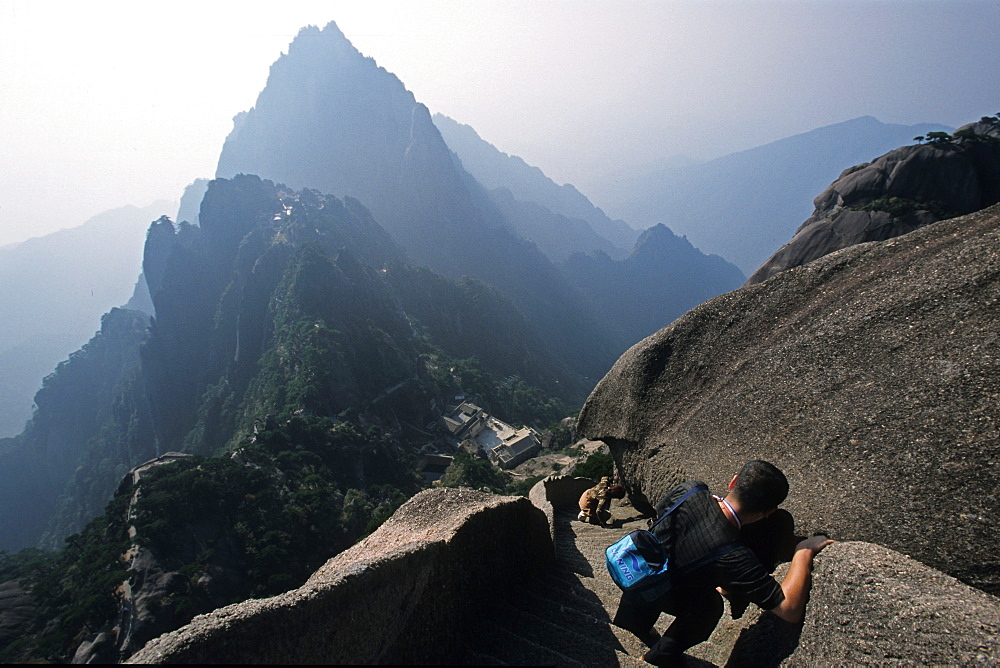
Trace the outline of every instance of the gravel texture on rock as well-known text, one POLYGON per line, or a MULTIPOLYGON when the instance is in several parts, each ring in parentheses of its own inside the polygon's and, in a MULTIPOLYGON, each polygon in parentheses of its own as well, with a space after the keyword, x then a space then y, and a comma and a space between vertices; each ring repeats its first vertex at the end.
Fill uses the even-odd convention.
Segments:
POLYGON ((774 462, 788 474, 792 489, 786 505, 804 531, 825 530, 833 537, 884 544, 989 592, 1000 592, 997 516, 1000 478, 1000 205, 932 225, 890 240, 852 246, 705 303, 627 351, 594 390, 580 415, 578 434, 607 442, 638 508, 644 498, 654 502, 681 479, 701 478, 720 491, 746 459, 759 458, 774 462))

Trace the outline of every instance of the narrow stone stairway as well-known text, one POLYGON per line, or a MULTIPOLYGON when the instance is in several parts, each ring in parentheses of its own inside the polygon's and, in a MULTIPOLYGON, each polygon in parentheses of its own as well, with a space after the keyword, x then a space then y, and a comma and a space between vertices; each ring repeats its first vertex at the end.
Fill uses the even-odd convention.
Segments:
MULTIPOLYGON (((619 598, 619 591, 607 573, 604 561, 605 548, 629 531, 646 527, 646 521, 630 506, 613 508, 612 529, 576 521, 574 511, 556 510, 554 532, 557 561, 544 575, 530 582, 513 584, 508 601, 484 603, 482 617, 476 621, 466 646, 468 665, 649 666, 640 658, 648 648, 634 635, 611 624, 619 598)), ((728 607, 719 626, 708 641, 689 650, 686 664, 691 667, 723 666, 730 662, 730 654, 740 632, 758 616, 750 613, 737 623, 729 620, 728 607)), ((655 628, 661 634, 673 619, 663 614, 655 628)))
POLYGON ((467 663, 486 665, 557 665, 646 666, 640 657, 647 649, 636 637, 610 624, 618 599, 618 591, 608 576, 604 564, 604 549, 622 535, 639 526, 644 526, 645 521, 627 521, 630 507, 615 511, 618 525, 625 521, 622 528, 606 529, 576 521, 572 511, 555 511, 556 561, 543 576, 532 581, 514 585, 507 602, 485 604, 484 616, 476 622, 473 634, 474 644, 467 644, 467 663))

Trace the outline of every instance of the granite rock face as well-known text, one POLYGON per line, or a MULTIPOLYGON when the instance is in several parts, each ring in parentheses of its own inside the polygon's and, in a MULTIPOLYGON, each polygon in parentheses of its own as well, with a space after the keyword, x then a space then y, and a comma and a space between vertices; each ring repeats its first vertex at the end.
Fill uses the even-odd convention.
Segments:
POLYGON ((579 417, 578 434, 607 443, 637 507, 657 500, 681 479, 702 479, 719 491, 746 460, 759 457, 775 463, 787 473, 793 490, 786 504, 804 531, 827 530, 834 538, 868 541, 893 548, 989 592, 1000 592, 996 538, 1000 471, 1000 206, 941 222, 888 241, 854 246, 707 302, 627 351, 592 393, 579 417))
POLYGON ((748 284, 758 283, 783 270, 806 263, 836 250, 859 243, 887 240, 940 220, 977 211, 1000 201, 1000 123, 978 122, 959 129, 954 135, 960 139, 898 148, 869 163, 860 164, 847 170, 814 200, 815 212, 797 231, 794 237, 760 267, 748 280, 748 284))
POLYGON ((503 595, 510 582, 533 576, 554 557, 545 516, 526 499, 466 490, 437 489, 424 491, 405 504, 374 534, 325 563, 302 587, 268 599, 251 600, 196 617, 189 625, 154 640, 131 658, 128 663, 384 663, 405 665, 415 663, 450 663, 460 657, 463 628, 480 612, 484 602, 503 595))
POLYGON ((862 542, 838 542, 827 548, 816 559, 812 590, 803 626, 786 624, 774 616, 751 610, 740 624, 724 621, 716 632, 717 640, 723 636, 736 636, 726 666, 792 665, 796 666, 845 665, 994 665, 1000 658, 1000 599, 973 588, 905 556, 881 546, 862 542))

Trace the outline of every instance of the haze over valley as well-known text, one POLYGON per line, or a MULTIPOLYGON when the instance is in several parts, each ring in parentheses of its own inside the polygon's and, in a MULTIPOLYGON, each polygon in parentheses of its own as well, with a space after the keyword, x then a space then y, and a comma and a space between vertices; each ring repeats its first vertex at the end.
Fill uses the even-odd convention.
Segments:
MULTIPOLYGON (((492 512, 497 550, 473 570, 534 545, 524 576, 543 561, 587 592, 587 623, 605 631, 573 660, 638 661, 638 650, 608 627, 606 591, 588 557, 605 535, 565 530, 566 490, 614 474, 640 514, 682 478, 716 481, 712 462, 773 458, 811 489, 787 502, 807 533, 831 527, 863 555, 899 550, 934 574, 951 606, 915 652, 926 662, 966 660, 962 642, 999 661, 1000 645, 980 638, 996 601, 997 386, 1000 187, 1000 80, 993 76, 1000 6, 974 2, 634 2, 291 2, 275 15, 181 2, 165 8, 102 1, 91 7, 10 0, 0 5, 0 127, 10 138, 0 193, 0 632, 1 661, 185 661, 482 662, 470 643, 492 619, 460 620, 471 574, 431 607, 426 625, 401 609, 397 637, 371 656, 336 634, 314 645, 316 654, 287 654, 278 641, 256 655, 244 637, 264 608, 277 629, 321 599, 322 624, 345 595, 362 611, 384 603, 374 584, 412 585, 428 552, 464 567, 488 541, 476 527, 492 512), (914 500, 892 519, 879 489, 896 475, 914 500), (948 503, 926 504, 916 491, 927 471, 948 503), (345 594, 355 577, 372 578, 368 595, 345 594), (224 607, 242 621, 217 626, 211 611, 224 607), (937 539, 963 549, 963 563, 951 561, 937 539), (834 483, 841 472, 858 485, 855 496, 834 483)), ((697 657, 717 664, 787 657, 808 664, 827 634, 759 648, 736 627, 697 657)), ((499 636, 495 662, 548 663, 555 645, 514 657, 499 636)), ((836 663, 858 660, 851 639, 830 649, 836 663)), ((899 638, 877 613, 866 613, 876 633, 899 638)), ((832 569, 845 591, 865 576, 832 569)), ((553 620, 515 595, 530 619, 553 620)), ((882 567, 863 556, 859 573, 882 567)))

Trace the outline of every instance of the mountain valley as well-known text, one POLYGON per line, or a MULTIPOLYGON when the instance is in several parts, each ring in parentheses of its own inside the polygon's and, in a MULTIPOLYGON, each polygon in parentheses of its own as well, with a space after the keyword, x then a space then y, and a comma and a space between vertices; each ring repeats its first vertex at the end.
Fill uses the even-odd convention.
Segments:
MULTIPOLYGON (((718 477, 752 456, 783 462, 800 496, 789 503, 805 531, 833 530, 838 540, 879 542, 995 597, 998 591, 992 521, 997 491, 997 204, 1000 200, 1000 116, 989 116, 949 134, 936 125, 890 126, 867 116, 707 163, 648 174, 603 195, 615 220, 580 192, 484 141, 472 128, 429 110, 391 73, 360 53, 334 23, 304 28, 275 62, 253 108, 238 114, 219 155, 216 179, 195 181, 183 195, 177 220, 148 209, 139 285, 114 298, 93 337, 45 376, 24 430, 0 441, 0 661, 124 662, 154 640, 220 608, 251 617, 277 600, 282 616, 332 568, 345 587, 379 569, 343 564, 371 544, 373 554, 403 554, 437 533, 456 542, 429 555, 476 554, 499 535, 515 553, 521 532, 552 548, 558 513, 538 499, 547 469, 599 477, 613 466, 638 514, 680 479, 718 477), (439 418, 468 401, 540 438, 542 456, 515 477, 491 464, 473 440, 448 439, 439 418), (496 525, 476 524, 480 505, 499 518, 496 525), (432 457, 444 463, 435 484, 425 474, 432 457), (957 545, 968 561, 951 563, 957 545)), ((109 242, 88 227, 70 245, 88 258, 109 242)), ((403 600, 441 574, 399 575, 403 600)), ((0 364, 14 364, 42 336, 28 331, 0 364)), ((472 578, 459 573, 443 600, 459 600, 472 578)), ((409 633, 428 631, 418 618, 409 633)))

